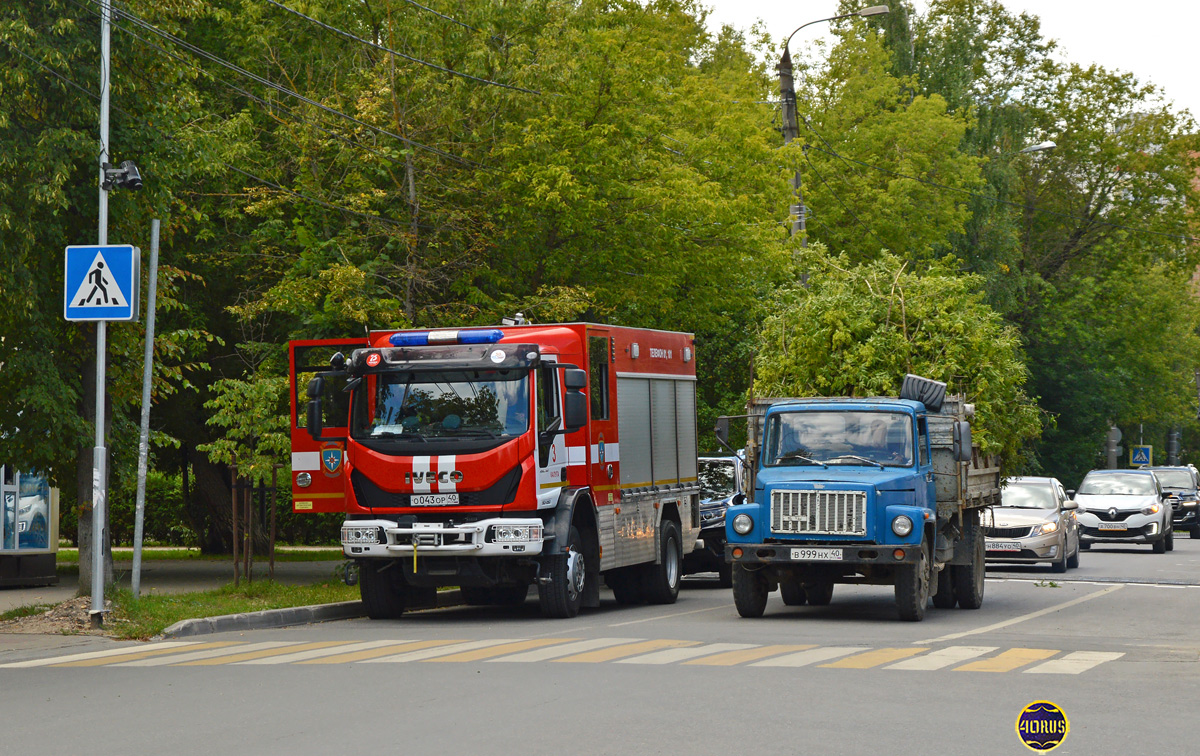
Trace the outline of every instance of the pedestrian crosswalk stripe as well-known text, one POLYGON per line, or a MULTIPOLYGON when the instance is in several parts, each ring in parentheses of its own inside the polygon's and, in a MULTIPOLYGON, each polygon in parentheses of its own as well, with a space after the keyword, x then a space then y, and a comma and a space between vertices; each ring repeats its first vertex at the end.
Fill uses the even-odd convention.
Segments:
POLYGON ((727 652, 683 662, 686 665, 732 666, 772 656, 815 648, 814 644, 804 645, 772 645, 727 652))
POLYGON ((849 655, 853 653, 867 651, 869 647, 817 647, 812 649, 756 662, 749 666, 791 667, 800 667, 849 655))
POLYGON ((819 666, 831 668, 843 668, 866 669, 907 658, 928 650, 928 648, 881 648, 858 654, 819 666))
POLYGON ((425 641, 391 641, 377 647, 345 652, 325 657, 297 662, 297 664, 336 664, 360 662, 397 655, 398 653, 445 646, 462 643, 460 640, 429 640, 425 641))
MULTIPOLYGON (((72 654, 62 657, 53 657, 45 659, 37 659, 0 665, 0 668, 23 668, 43 666, 79 660, 108 657, 138 653, 145 650, 145 646, 138 646, 72 654)), ((164 651, 180 647, 196 645, 198 641, 179 641, 155 644, 156 648, 164 651)))
MULTIPOLYGON (((134 653, 127 653, 116 657, 110 656, 63 663, 52 665, 56 667, 82 667, 105 666, 116 666, 120 664, 127 664, 139 660, 155 658, 169 658, 164 655, 176 653, 178 649, 160 649, 150 648, 134 653)), ((234 642, 212 642, 193 645, 188 647, 189 652, 204 649, 212 649, 230 646, 234 642)), ((173 657, 168 663, 174 663, 173 657)))
POLYGON ((1021 648, 1013 648, 992 657, 957 667, 953 671, 1002 672, 1008 672, 1031 663, 1045 659, 1055 655, 1060 652, 1056 650, 1021 648))
POLYGON ((197 660, 207 659, 239 653, 296 645, 296 642, 285 642, 273 641, 248 644, 237 642, 222 643, 217 647, 201 650, 185 649, 183 653, 176 655, 166 655, 157 657, 117 663, 112 666, 123 666, 136 667, 178 665, 197 660))
POLYGON ((886 669, 914 670, 930 671, 937 670, 972 659, 997 650, 997 647, 963 646, 950 646, 887 666, 886 669))
POLYGON ((253 651, 243 651, 224 656, 214 658, 195 660, 183 663, 179 666, 209 666, 229 664, 269 657, 300 651, 329 648, 331 646, 343 646, 346 642, 338 641, 326 641, 284 646, 253 651))
POLYGON ((561 657, 593 650, 641 640, 637 638, 598 638, 562 644, 557 646, 519 653, 487 660, 491 662, 534 662, 545 661, 561 657))
POLYGON ((494 657, 562 643, 577 640, 573 638, 545 638, 507 643, 496 646, 457 653, 446 656, 441 656, 425 660, 430 663, 439 662, 461 662, 478 661, 494 657))
POLYGON ((692 647, 684 647, 661 650, 628 658, 617 660, 616 663, 658 665, 676 663, 708 655, 752 648, 753 644, 723 643, 715 643, 692 647))
POLYGON ((520 639, 490 639, 464 642, 412 651, 395 655, 365 660, 361 663, 398 663, 420 661, 438 656, 481 648, 491 647, 514 642, 520 639))
POLYGON ((280 655, 253 659, 236 663, 240 665, 268 665, 289 664, 338 655, 343 655, 357 651, 379 648, 383 646, 396 647, 399 642, 394 640, 384 640, 382 641, 350 642, 342 642, 322 648, 316 648, 304 651, 289 651, 280 655))
POLYGON ((631 643, 582 653, 556 659, 555 662, 588 663, 607 662, 665 648, 700 645, 698 641, 671 640, 650 640, 635 643, 631 643))
POLYGON ((1056 674, 1079 674, 1100 664, 1120 658, 1126 654, 1118 652, 1100 652, 1079 651, 1068 654, 1061 658, 1048 661, 1024 671, 1025 673, 1056 674))

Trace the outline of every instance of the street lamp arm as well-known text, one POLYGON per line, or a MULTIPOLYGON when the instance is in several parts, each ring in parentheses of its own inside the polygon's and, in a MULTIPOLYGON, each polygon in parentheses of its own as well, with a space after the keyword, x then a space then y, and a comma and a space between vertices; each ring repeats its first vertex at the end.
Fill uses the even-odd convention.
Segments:
POLYGON ((890 12, 888 6, 880 5, 878 6, 873 6, 851 13, 816 20, 807 23, 799 27, 790 34, 785 42, 785 54, 788 49, 792 37, 802 29, 814 24, 839 20, 852 17, 865 17, 884 14, 890 12))

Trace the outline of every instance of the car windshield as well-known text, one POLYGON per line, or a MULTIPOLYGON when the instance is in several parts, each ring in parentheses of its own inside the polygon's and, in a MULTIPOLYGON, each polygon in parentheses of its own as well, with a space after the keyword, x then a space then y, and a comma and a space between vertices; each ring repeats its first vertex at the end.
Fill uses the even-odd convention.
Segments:
POLYGON ((519 436, 528 430, 530 408, 528 372, 523 370, 482 370, 437 373, 417 372, 400 372, 369 375, 365 384, 356 391, 351 432, 354 438, 400 438, 406 440, 423 441, 476 435, 497 438, 519 436))
POLYGON ((703 501, 727 498, 736 491, 736 464, 731 460, 701 460, 699 464, 698 475, 701 490, 700 496, 703 501))
POLYGON ((782 412, 772 416, 769 423, 764 450, 764 465, 836 464, 894 466, 911 466, 913 462, 913 435, 911 417, 904 413, 880 411, 806 411, 782 412))
POLYGON ((1008 508, 1037 509, 1056 509, 1057 505, 1052 489, 1048 484, 1009 482, 1001 491, 1001 506, 1008 508))
POLYGON ((1193 480, 1192 473, 1187 470, 1154 470, 1155 474, 1159 479, 1164 488, 1194 490, 1196 486, 1193 480))
POLYGON ((1141 496, 1154 495, 1156 491, 1153 477, 1148 474, 1115 472, 1117 473, 1090 474, 1086 477, 1078 490, 1076 494, 1093 495, 1137 495, 1141 496))

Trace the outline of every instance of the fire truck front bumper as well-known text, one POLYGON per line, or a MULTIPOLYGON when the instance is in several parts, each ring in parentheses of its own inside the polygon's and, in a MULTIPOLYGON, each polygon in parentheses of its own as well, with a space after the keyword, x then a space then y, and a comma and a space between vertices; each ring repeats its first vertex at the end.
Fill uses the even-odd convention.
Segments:
POLYGON ((463 524, 419 522, 400 524, 393 520, 347 520, 342 524, 341 537, 344 553, 349 558, 395 558, 413 554, 481 557, 538 555, 542 553, 546 527, 540 518, 493 518, 463 524))

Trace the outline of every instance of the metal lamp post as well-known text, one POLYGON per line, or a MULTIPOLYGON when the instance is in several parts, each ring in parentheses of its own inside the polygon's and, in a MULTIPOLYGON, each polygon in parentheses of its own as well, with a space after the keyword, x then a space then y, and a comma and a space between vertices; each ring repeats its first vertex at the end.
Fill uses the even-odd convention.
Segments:
MULTIPOLYGON (((804 24, 789 34, 785 42, 784 50, 777 68, 779 75, 783 117, 782 128, 785 146, 798 136, 798 121, 793 78, 793 69, 789 49, 790 40, 796 33, 810 25, 853 17, 866 17, 890 13, 890 7, 883 5, 869 7, 852 13, 817 20, 804 24)), ((791 235, 802 234, 801 246, 807 246, 806 239, 803 235, 807 212, 803 202, 801 183, 801 173, 797 169, 792 182, 797 202, 790 207, 790 214, 794 217, 790 231, 791 235)))

